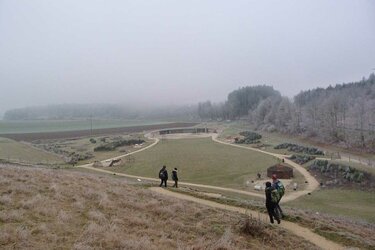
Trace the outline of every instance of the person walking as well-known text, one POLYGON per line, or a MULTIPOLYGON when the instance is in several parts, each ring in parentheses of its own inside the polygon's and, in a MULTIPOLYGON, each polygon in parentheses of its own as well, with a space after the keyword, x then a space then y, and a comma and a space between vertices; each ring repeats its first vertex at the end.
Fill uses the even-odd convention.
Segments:
POLYGON ((282 182, 277 178, 276 174, 273 174, 272 177, 272 187, 277 190, 278 194, 279 194, 279 198, 277 202, 275 207, 276 213, 278 213, 282 219, 284 216, 283 212, 279 204, 281 199, 283 196, 285 192, 285 188, 282 182))
POLYGON ((164 187, 167 187, 168 174, 165 164, 159 172, 159 177, 161 180, 161 182, 159 186, 162 187, 162 186, 164 182, 164 187))
POLYGON ((178 188, 178 179, 177 172, 177 168, 174 168, 172 172, 172 179, 175 183, 173 186, 173 187, 178 188))
POLYGON ((270 218, 270 222, 273 224, 274 223, 274 219, 276 219, 277 223, 280 224, 280 222, 281 222, 278 214, 276 211, 276 206, 278 198, 278 193, 276 189, 272 186, 271 182, 266 182, 265 194, 266 198, 266 206, 268 214, 270 218))

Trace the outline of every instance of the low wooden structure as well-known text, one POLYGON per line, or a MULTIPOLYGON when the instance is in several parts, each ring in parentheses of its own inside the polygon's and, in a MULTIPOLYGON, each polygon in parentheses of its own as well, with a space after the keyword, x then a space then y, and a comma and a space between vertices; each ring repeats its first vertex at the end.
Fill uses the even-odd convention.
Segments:
POLYGON ((209 132, 208 128, 201 128, 195 127, 191 127, 189 128, 178 128, 164 129, 159 131, 160 136, 161 135, 172 134, 189 133, 207 133, 209 132))
POLYGON ((286 164, 277 164, 272 166, 267 169, 267 176, 271 178, 274 173, 277 177, 277 178, 284 179, 288 179, 293 178, 293 168, 285 165, 286 164))

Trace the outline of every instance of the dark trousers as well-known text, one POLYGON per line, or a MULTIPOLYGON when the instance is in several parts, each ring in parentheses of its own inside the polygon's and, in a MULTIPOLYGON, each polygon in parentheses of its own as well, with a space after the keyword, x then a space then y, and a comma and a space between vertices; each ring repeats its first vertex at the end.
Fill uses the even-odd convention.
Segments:
POLYGON ((167 180, 165 179, 161 179, 160 187, 162 187, 162 186, 164 182, 164 186, 167 187, 167 180))
POLYGON ((283 214, 283 212, 278 202, 275 206, 275 212, 281 217, 285 216, 283 214))
POLYGON ((284 216, 283 212, 279 204, 281 199, 281 196, 280 198, 275 206, 276 213, 278 214, 280 218, 283 218, 284 216))
POLYGON ((273 223, 274 223, 274 219, 276 219, 278 223, 280 223, 280 219, 278 213, 276 211, 276 205, 278 204, 274 203, 266 203, 267 212, 268 212, 270 218, 270 222, 273 223))
POLYGON ((178 180, 174 180, 175 184, 172 186, 177 188, 178 186, 178 180))

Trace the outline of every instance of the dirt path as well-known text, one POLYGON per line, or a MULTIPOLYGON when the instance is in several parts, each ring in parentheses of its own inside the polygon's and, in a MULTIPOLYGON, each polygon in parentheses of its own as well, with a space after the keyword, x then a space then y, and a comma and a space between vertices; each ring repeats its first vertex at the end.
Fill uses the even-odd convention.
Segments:
MULTIPOLYGON (((217 139, 217 134, 212 135, 212 140, 219 143, 226 145, 245 149, 267 154, 280 159, 284 159, 284 161, 293 167, 303 175, 308 182, 306 188, 302 190, 294 192, 289 192, 285 195, 281 201, 283 203, 294 200, 315 190, 319 187, 319 184, 314 177, 312 177, 308 171, 300 165, 293 162, 285 158, 285 155, 277 154, 264 151, 257 149, 239 145, 224 142, 217 139)), ((185 182, 179 182, 180 185, 188 186, 193 187, 206 188, 214 190, 231 192, 241 194, 248 195, 261 198, 264 197, 263 193, 221 187, 208 185, 191 183, 185 182)), ((155 182, 161 181, 157 178, 154 178, 132 175, 121 173, 111 171, 100 168, 93 167, 92 163, 83 165, 76 166, 78 167, 109 174, 121 176, 129 178, 133 178, 155 182)), ((159 142, 159 138, 152 136, 153 132, 144 135, 148 138, 154 140, 154 142, 146 147, 129 153, 108 159, 101 161, 104 164, 112 160, 126 157, 126 156, 138 153, 148 149, 154 146, 159 142)))
MULTIPOLYGON (((301 196, 313 191, 319 187, 318 182, 301 166, 285 158, 285 155, 276 154, 256 149, 234 144, 223 142, 217 139, 217 135, 211 137, 213 141, 230 146, 241 148, 267 154, 280 159, 284 159, 284 161, 292 166, 304 176, 308 182, 306 189, 301 191, 290 193, 284 197, 282 201, 285 202, 296 199, 301 196)), ((222 204, 186 195, 173 192, 157 187, 152 187, 151 190, 159 193, 180 199, 186 200, 221 209, 244 214, 250 214, 255 217, 259 217, 264 221, 268 221, 269 219, 267 215, 251 210, 222 204)), ((345 249, 340 245, 332 242, 317 234, 313 233, 310 229, 303 227, 291 222, 283 221, 280 226, 294 234, 303 238, 324 249, 345 249)), ((259 197, 264 197, 263 193, 259 193, 234 189, 207 185, 190 183, 184 182, 180 182, 180 185, 195 187, 207 188, 215 190, 226 191, 259 197)), ((79 167, 104 173, 154 182, 159 182, 159 179, 119 173, 91 166, 94 164, 86 164, 78 166, 79 167)), ((102 161, 102 163, 116 159, 122 158, 148 149, 156 145, 159 141, 159 139, 151 137, 155 140, 153 143, 146 147, 132 152, 102 161)), ((148 138, 150 138, 152 133, 148 134, 148 138)))
POLYGON ((212 136, 212 140, 218 143, 219 143, 230 146, 246 149, 269 155, 275 157, 279 159, 284 159, 284 162, 290 165, 302 174, 308 183, 307 184, 305 189, 303 190, 298 191, 294 192, 289 192, 285 195, 281 201, 283 203, 296 199, 302 196, 312 192, 318 188, 319 184, 317 180, 302 166, 288 159, 287 159, 285 155, 273 153, 254 148, 249 147, 236 144, 229 143, 221 141, 222 140, 217 139, 218 135, 217 133, 216 135, 212 136))
MULTIPOLYGON (((229 188, 225 188, 221 187, 208 185, 183 182, 179 182, 180 185, 188 186, 193 187, 206 188, 216 190, 232 192, 242 194, 253 196, 261 198, 265 195, 255 192, 247 191, 229 188)), ((160 182, 160 179, 126 174, 103 169, 104 168, 99 168, 93 167, 93 163, 88 164, 80 165, 76 167, 78 167, 87 169, 108 174, 121 176, 129 178, 133 178, 137 179, 150 181, 155 182, 160 182)), ((101 161, 102 164, 106 164, 110 161, 126 157, 126 156, 138 153, 148 149, 156 145, 160 141, 159 138, 152 136, 152 131, 144 136, 150 139, 154 139, 154 142, 146 147, 129 153, 108 159, 101 161)))
MULTIPOLYGON (((230 206, 190 196, 174 192, 169 191, 165 189, 157 187, 152 187, 151 190, 160 194, 168 196, 201 204, 215 208, 217 208, 233 212, 236 212, 247 215, 251 215, 256 218, 259 218, 263 221, 268 222, 269 218, 268 215, 257 212, 259 211, 250 210, 243 208, 232 206, 230 206)), ((283 228, 296 235, 301 237, 319 247, 323 249, 333 250, 340 249, 344 249, 344 247, 338 244, 328 240, 321 236, 313 232, 309 229, 298 225, 292 222, 282 221, 279 226, 283 228)))

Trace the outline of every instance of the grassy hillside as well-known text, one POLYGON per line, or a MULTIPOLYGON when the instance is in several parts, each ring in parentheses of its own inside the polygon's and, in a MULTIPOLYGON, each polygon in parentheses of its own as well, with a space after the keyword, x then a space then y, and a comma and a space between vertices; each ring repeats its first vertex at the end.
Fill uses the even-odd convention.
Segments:
POLYGON ((259 222, 253 229, 258 231, 252 235, 242 229, 247 217, 238 214, 205 207, 205 206, 161 196, 141 187, 128 184, 125 180, 106 176, 67 172, 67 171, 17 167, 0 165, 0 248, 5 249, 138 249, 256 249, 264 248, 305 249, 316 249, 311 244, 276 227, 272 227, 259 222))
POLYGON ((374 204, 375 206, 375 194, 373 193, 358 190, 336 189, 323 189, 315 192, 310 196, 305 196, 297 200, 288 203, 288 207, 289 206, 306 209, 316 212, 331 214, 345 217, 349 217, 355 219, 361 219, 375 224, 374 204))
POLYGON ((250 179, 255 179, 257 173, 260 172, 265 176, 266 168, 276 163, 276 159, 261 153, 253 152, 249 150, 232 147, 213 142, 211 138, 193 139, 163 140, 155 146, 145 151, 134 155, 135 163, 128 163, 120 167, 114 168, 117 171, 131 174, 158 178, 158 172, 164 163, 171 174, 173 167, 178 167, 180 181, 238 188, 243 188, 246 181, 250 179))
POLYGON ((28 145, 5 138, 0 138, 0 159, 7 161, 27 163, 31 163, 33 164, 37 163, 50 164, 54 164, 63 163, 61 158, 55 155, 32 147, 28 145))

